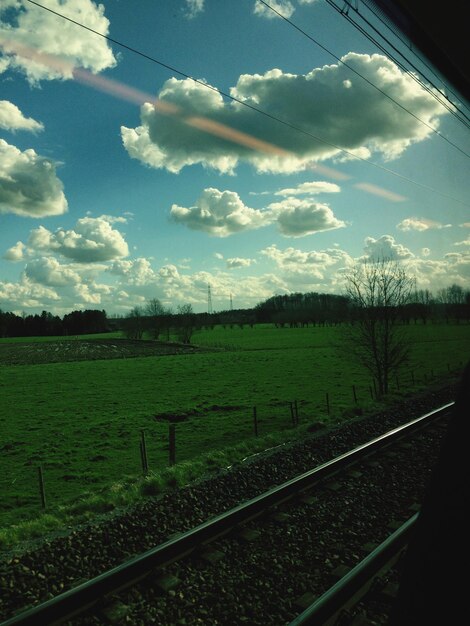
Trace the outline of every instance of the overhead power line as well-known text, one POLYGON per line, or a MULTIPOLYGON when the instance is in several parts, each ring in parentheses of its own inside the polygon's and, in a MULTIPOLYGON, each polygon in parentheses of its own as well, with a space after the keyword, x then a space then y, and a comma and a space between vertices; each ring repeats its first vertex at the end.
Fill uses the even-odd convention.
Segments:
MULTIPOLYGON (((383 33, 377 28, 359 11, 358 6, 354 7, 348 2, 348 7, 391 48, 397 54, 401 57, 430 85, 434 88, 435 92, 414 74, 410 71, 388 51, 369 33, 355 21, 352 18, 349 11, 344 11, 339 9, 334 0, 326 0, 329 5, 338 12, 354 27, 358 30, 374 44, 416 82, 423 88, 463 124, 469 127, 470 117, 457 106, 456 102, 452 102, 449 98, 429 77, 425 75, 423 71, 417 68, 408 57, 388 40, 383 33)), ((374 5, 373 1, 367 0, 362 0, 368 8, 381 23, 390 30, 390 26, 380 16, 374 9, 374 5)), ((424 59, 420 57, 421 63, 436 76, 436 70, 431 67, 424 59)), ((411 51, 410 45, 406 44, 395 29, 391 32, 411 51)), ((460 99, 448 86, 446 82, 447 89, 453 94, 456 99, 460 99)))
MULTIPOLYGON (((358 76, 404 111, 421 123, 468 158, 470 158, 470 155, 457 145, 451 141, 441 133, 401 104, 355 69, 332 52, 308 33, 264 0, 258 0, 287 23, 322 49, 347 68, 358 76)), ((451 109, 440 100, 436 96, 433 92, 427 89, 430 94, 438 100, 440 104, 449 110, 451 114, 455 115, 452 109, 451 109)), ((369 39, 379 46, 382 51, 389 57, 391 56, 375 41, 369 35, 369 39)), ((470 125, 465 122, 457 116, 455 117, 470 129, 470 125)), ((413 77, 406 69, 402 67, 406 73, 413 77)), ((418 81, 421 87, 425 87, 422 83, 418 81)), ((392 60, 396 63, 396 59, 392 60)), ((331 4, 329 0, 326 1, 331 4)))
MULTIPOLYGON (((351 152, 333 143, 321 138, 306 130, 288 121, 278 117, 266 111, 233 96, 201 80, 195 78, 190 75, 131 46, 93 29, 57 11, 39 3, 34 0, 25 0, 29 3, 49 12, 78 26, 98 36, 156 64, 219 94, 224 97, 256 112, 271 120, 283 125, 312 139, 337 150, 355 159, 368 164, 378 169, 421 188, 437 194, 445 198, 466 206, 467 204, 458 199, 443 193, 427 185, 418 182, 381 165, 351 152)), ((259 0, 270 7, 264 0, 259 0)), ((318 44, 324 49, 329 52, 326 48, 318 44)), ((299 27, 293 24, 295 28, 299 27)), ((464 153, 467 157, 470 156, 464 153)))

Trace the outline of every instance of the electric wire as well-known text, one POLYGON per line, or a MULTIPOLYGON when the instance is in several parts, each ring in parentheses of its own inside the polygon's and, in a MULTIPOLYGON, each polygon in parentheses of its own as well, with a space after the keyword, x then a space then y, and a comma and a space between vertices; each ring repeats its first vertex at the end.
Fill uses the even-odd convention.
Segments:
MULTIPOLYGON (((411 51, 412 42, 406 42, 401 36, 399 31, 391 25, 387 19, 383 19, 380 15, 380 10, 373 0, 361 0, 375 17, 378 20, 411 51)), ((463 101, 461 97, 447 81, 438 70, 427 62, 426 58, 420 50, 419 50, 413 54, 419 56, 421 63, 440 80, 446 85, 447 91, 453 95, 459 101, 462 106, 469 108, 468 103, 463 101)), ((358 9, 349 4, 349 0, 344 0, 355 12, 360 17, 366 21, 363 15, 359 11, 358 9)), ((454 106, 456 106, 455 102, 451 102, 445 94, 441 94, 454 106)), ((378 31, 376 32, 386 41, 389 41, 378 31)), ((459 111, 466 117, 468 117, 463 111, 459 111)))
MULTIPOLYGON (((368 20, 356 9, 348 3, 348 6, 378 35, 417 72, 436 90, 431 89, 415 75, 411 72, 389 52, 368 32, 350 17, 349 12, 345 12, 339 9, 333 0, 325 0, 329 5, 337 11, 354 27, 358 30, 381 50, 409 76, 423 88, 453 115, 470 129, 470 124, 459 116, 456 111, 470 122, 470 118, 465 112, 458 108, 455 102, 450 101, 448 97, 420 70, 414 65, 410 59, 406 56, 395 46, 368 20), (447 103, 440 99, 441 95, 447 102, 447 103)), ((376 17, 383 25, 389 27, 379 16, 374 13, 376 17)), ((421 59, 419 60, 434 73, 434 71, 421 59)))
POLYGON ((248 108, 258 113, 271 120, 281 124, 312 139, 337 150, 355 159, 368 164, 378 169, 416 186, 468 207, 465 202, 441 192, 424 183, 420 183, 384 166, 357 155, 333 143, 323 139, 292 123, 244 101, 237 98, 217 88, 149 55, 131 46, 93 29, 57 11, 39 3, 34 0, 26 0, 27 2, 51 13, 131 52, 179 75, 215 92, 224 97, 248 108))
MULTIPOLYGON (((408 109, 395 100, 388 94, 381 89, 340 58, 319 42, 313 37, 284 15, 264 0, 257 0, 260 2, 294 28, 301 33, 318 46, 329 54, 339 62, 361 78, 388 99, 425 126, 468 158, 470 158, 470 154, 451 141, 436 129, 417 116, 408 109)), ((387 51, 374 40, 364 30, 363 33, 388 56, 387 51)), ((469 128, 470 126, 457 116, 454 116, 469 128)), ((403 70, 409 74, 405 67, 401 66, 403 70)), ((442 106, 448 107, 438 100, 442 106)), ((453 114, 453 110, 447 109, 453 114)), ((430 94, 436 97, 431 91, 430 94)), ((422 88, 422 83, 419 83, 422 88)), ((395 62, 395 59, 391 59, 395 62)))

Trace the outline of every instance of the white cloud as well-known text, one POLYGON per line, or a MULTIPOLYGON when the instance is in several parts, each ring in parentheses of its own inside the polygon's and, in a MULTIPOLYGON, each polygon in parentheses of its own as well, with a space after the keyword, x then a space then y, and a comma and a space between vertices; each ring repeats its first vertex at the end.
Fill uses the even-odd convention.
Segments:
MULTIPOLYGON (((84 68, 95 74, 115 66, 116 60, 106 40, 85 29, 24 0, 3 0, 0 10, 0 41, 3 51, 1 68, 16 70, 24 73, 31 84, 35 84, 42 80, 63 79, 70 79, 74 68, 84 68)), ((81 23, 88 28, 105 35, 109 33, 109 21, 104 15, 104 6, 89 0, 42 0, 44 6, 81 23)))
POLYGON ((445 225, 436 221, 423 218, 410 217, 403 220, 397 225, 397 229, 404 231, 425 231, 431 229, 439 229, 446 228, 452 226, 449 224, 445 225))
POLYGON ((246 206, 235 191, 220 191, 214 188, 209 188, 204 190, 195 206, 188 208, 182 207, 175 204, 171 207, 170 215, 173 220, 195 230, 199 230, 207 233, 212 236, 225 237, 236 233, 255 229, 276 223, 281 234, 288 237, 299 237, 323 231, 344 227, 346 223, 337 219, 328 205, 317 203, 311 200, 303 200, 293 197, 271 204, 265 209, 254 209, 246 206))
POLYGON ((114 274, 125 280, 126 283, 130 285, 137 285, 141 286, 150 284, 156 281, 157 275, 151 267, 149 260, 144 258, 140 258, 133 260, 116 260, 108 270, 112 274, 114 274))
POLYGON ((412 144, 425 140, 439 124, 439 117, 448 113, 430 94, 382 54, 369 55, 350 52, 342 58, 343 63, 323 66, 303 75, 285 73, 276 68, 263 74, 241 75, 231 91, 232 96, 279 119, 293 121, 304 133, 296 132, 287 126, 276 122, 237 102, 226 103, 218 92, 190 79, 180 80, 173 78, 166 81, 159 93, 159 101, 166 106, 165 113, 148 103, 141 107, 141 125, 134 129, 120 127, 123 143, 130 156, 152 167, 178 172, 184 167, 198 163, 225 173, 233 173, 239 161, 249 162, 260 172, 289 173, 301 171, 318 161, 345 155, 339 146, 351 153, 366 154, 380 153, 386 160, 398 157, 412 144), (378 90, 353 72, 344 63, 377 86, 378 90), (386 92, 392 99, 384 98, 380 90, 386 92), (391 99, 397 100, 403 108, 398 107, 391 99))
POLYGON ((456 246, 470 246, 470 234, 466 239, 459 242, 454 243, 453 245, 456 246))
POLYGON ((188 208, 181 207, 175 204, 171 208, 170 215, 173 220, 195 230, 200 230, 214 236, 223 237, 242 231, 256 229, 269 223, 272 218, 268 212, 250 208, 245 205, 236 192, 219 190, 214 188, 208 188, 203 191, 195 206, 188 208))
POLYGON ((185 15, 188 19, 192 19, 204 11, 205 0, 185 0, 185 15))
POLYGON ((27 278, 33 282, 52 287, 61 287, 81 283, 82 279, 79 273, 69 266, 61 265, 58 260, 52 257, 42 257, 30 261, 26 264, 24 272, 27 278))
POLYGON ((73 230, 58 229, 52 233, 42 226, 31 231, 27 246, 34 250, 48 253, 59 254, 65 257, 81 263, 88 263, 103 262, 124 257, 129 254, 128 246, 121 233, 112 227, 104 217, 96 218, 86 217, 78 220, 73 230))
MULTIPOLYGON (((294 5, 288 0, 269 0, 267 3, 281 15, 286 18, 290 18, 295 10, 294 5)), ((280 18, 277 14, 267 6, 258 0, 256 0, 252 11, 256 15, 269 19, 280 18)))
POLYGON ((50 310, 57 306, 61 298, 54 289, 33 283, 32 283, 25 278, 19 283, 4 282, 0 281, 0 300, 4 309, 10 311, 15 311, 19 312, 30 309, 37 310, 50 310))
POLYGON ((12 213, 18 215, 36 218, 64 214, 67 210, 67 201, 63 192, 63 185, 57 176, 54 163, 38 154, 32 149, 28 149, 23 152, 0 138, 0 213, 12 213))
POLYGON ((15 245, 8 249, 3 256, 4 259, 15 262, 23 260, 26 247, 20 240, 15 245))
POLYGON ((280 232, 284 235, 290 237, 301 237, 323 231, 344 227, 346 223, 337 219, 328 205, 315 202, 308 199, 303 200, 295 198, 287 198, 279 202, 270 204, 269 207, 276 219, 280 232))
POLYGON ((250 267, 254 261, 254 260, 249 258, 233 257, 234 258, 229 258, 226 260, 227 268, 230 269, 241 268, 246 267, 250 267))
POLYGON ((0 100, 0 128, 10 131, 23 130, 36 132, 42 130, 44 128, 42 123, 38 122, 32 118, 25 117, 19 108, 14 104, 6 100, 0 100))
POLYGON ((300 184, 294 188, 286 188, 278 191, 273 195, 282 196, 309 195, 314 195, 322 193, 339 193, 342 189, 336 184, 324 181, 312 181, 310 182, 305 182, 300 184))
POLYGON ((414 256, 410 250, 406 248, 401 244, 397 243, 393 237, 389 235, 384 235, 379 238, 367 237, 365 240, 365 245, 364 249, 366 256, 365 258, 371 260, 379 260, 383 259, 398 260, 410 259, 414 256))
POLYGON ((319 251, 314 250, 305 251, 291 247, 281 250, 274 244, 262 250, 261 254, 273 261, 282 273, 282 277, 292 290, 301 286, 303 290, 309 290, 338 291, 338 285, 341 280, 341 274, 353 261, 349 254, 339 248, 331 248, 319 251))

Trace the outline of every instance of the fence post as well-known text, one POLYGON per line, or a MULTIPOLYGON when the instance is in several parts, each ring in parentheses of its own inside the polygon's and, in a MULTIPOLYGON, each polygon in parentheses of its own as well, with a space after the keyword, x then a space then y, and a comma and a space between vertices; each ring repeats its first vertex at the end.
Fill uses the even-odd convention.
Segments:
POLYGON ((145 430, 141 430, 141 439, 140 446, 141 454, 142 470, 145 477, 148 473, 148 469, 149 470, 147 453, 145 435, 145 430))
POLYGON ((254 428, 254 432, 255 436, 258 436, 258 426, 257 413, 257 409, 255 405, 253 408, 253 414, 254 428))
POLYGON ((357 397, 355 385, 353 383, 352 387, 353 391, 353 395, 355 403, 357 404, 357 397))
POLYGON ((298 403, 296 399, 294 402, 295 410, 295 415, 296 423, 298 426, 299 422, 298 405, 298 403))
POLYGON ((172 423, 169 423, 169 465, 171 466, 176 463, 176 425, 172 423))
POLYGON ((290 411, 292 423, 293 426, 297 425, 296 424, 296 422, 294 410, 294 406, 293 402, 290 402, 290 411))
POLYGON ((326 393, 326 403, 328 416, 330 414, 330 410, 329 395, 330 394, 326 393))
POLYGON ((41 505, 43 509, 46 509, 46 505, 45 488, 42 466, 39 466, 38 469, 39 491, 40 490, 41 505))

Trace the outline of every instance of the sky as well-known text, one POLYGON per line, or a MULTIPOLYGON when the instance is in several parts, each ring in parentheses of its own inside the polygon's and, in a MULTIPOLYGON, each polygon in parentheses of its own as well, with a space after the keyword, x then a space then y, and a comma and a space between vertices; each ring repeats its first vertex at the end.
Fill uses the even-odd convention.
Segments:
POLYGON ((437 75, 429 61, 414 53, 362 2, 342 15, 343 0, 109 0, 99 3, 88 0, 0 0, 0 310, 23 314, 50 312, 61 317, 72 310, 103 309, 110 315, 124 315, 157 297, 166 308, 190 303, 196 312, 207 312, 209 289, 213 311, 252 307, 273 295, 300 292, 343 293, 348 272, 355 263, 384 257, 399 261, 416 280, 417 288, 436 292, 454 283, 470 289, 469 104, 437 75))

